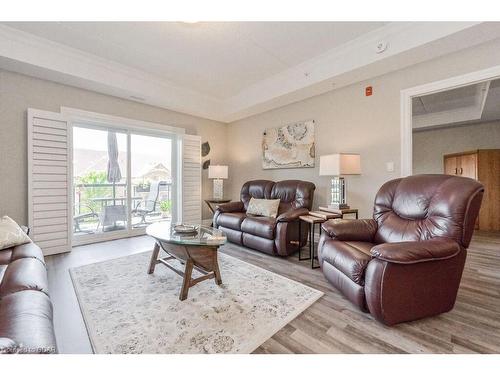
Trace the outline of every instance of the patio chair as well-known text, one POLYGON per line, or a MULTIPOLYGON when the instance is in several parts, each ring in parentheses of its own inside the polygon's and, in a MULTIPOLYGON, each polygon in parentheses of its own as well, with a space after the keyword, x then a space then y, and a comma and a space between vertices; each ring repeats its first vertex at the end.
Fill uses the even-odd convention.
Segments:
POLYGON ((146 216, 155 212, 158 201, 161 181, 153 181, 150 186, 150 190, 146 200, 140 201, 132 211, 133 215, 141 217, 141 222, 138 224, 147 224, 146 216))
MULTIPOLYGON (((94 218, 99 219, 99 216, 90 205, 83 205, 86 207, 90 210, 90 212, 82 214, 76 215, 73 217, 74 225, 74 231, 75 233, 80 232, 95 232, 93 231, 89 231, 87 230, 83 231, 80 226, 86 219, 89 219, 94 218)), ((97 229, 99 227, 99 223, 98 222, 98 226, 97 229)))

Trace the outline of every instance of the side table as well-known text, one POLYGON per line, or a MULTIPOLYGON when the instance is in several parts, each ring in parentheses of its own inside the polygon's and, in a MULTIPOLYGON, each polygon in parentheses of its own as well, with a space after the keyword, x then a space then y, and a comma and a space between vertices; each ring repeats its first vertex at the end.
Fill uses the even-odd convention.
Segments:
MULTIPOLYGON (((321 236, 321 224, 328 220, 324 218, 311 215, 304 215, 299 217, 299 236, 301 235, 301 226, 304 221, 309 227, 309 257, 305 258, 302 258, 301 253, 301 247, 299 250, 299 260, 311 260, 311 268, 315 269, 319 268, 319 265, 315 265, 314 261, 318 259, 317 255, 315 255, 314 238, 314 232, 315 224, 319 224, 319 233, 321 236)), ((299 238, 299 244, 301 243, 301 239, 299 238)))
POLYGON ((231 199, 218 199, 210 198, 212 199, 208 199, 204 200, 207 205, 212 213, 216 212, 215 211, 215 206, 218 204, 228 203, 231 202, 231 199))
POLYGON ((324 212, 332 213, 340 215, 340 218, 344 219, 344 215, 350 214, 354 214, 355 215, 355 219, 358 219, 358 209, 356 208, 337 209, 333 209, 326 207, 319 206, 319 211, 324 212))

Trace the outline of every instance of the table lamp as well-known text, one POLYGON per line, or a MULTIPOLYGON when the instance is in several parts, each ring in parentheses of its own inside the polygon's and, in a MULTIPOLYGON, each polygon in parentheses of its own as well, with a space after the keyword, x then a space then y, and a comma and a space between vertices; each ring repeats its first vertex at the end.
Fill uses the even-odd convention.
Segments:
POLYGON ((208 178, 213 180, 213 199, 223 199, 223 179, 228 179, 228 166, 220 165, 210 165, 208 169, 208 178))
POLYGON ((349 207, 346 201, 346 184, 343 175, 361 175, 360 154, 340 153, 338 154, 333 154, 320 156, 320 165, 319 176, 333 176, 331 183, 331 188, 330 192, 331 196, 331 202, 328 207, 332 209, 348 209, 349 207))

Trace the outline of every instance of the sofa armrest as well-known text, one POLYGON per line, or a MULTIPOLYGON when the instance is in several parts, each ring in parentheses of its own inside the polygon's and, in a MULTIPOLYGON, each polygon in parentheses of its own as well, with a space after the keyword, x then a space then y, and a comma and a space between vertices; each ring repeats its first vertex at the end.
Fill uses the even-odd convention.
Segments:
POLYGON ((460 245, 454 240, 442 238, 420 241, 386 243, 375 246, 371 249, 371 253, 374 257, 387 262, 402 264, 409 264, 418 263, 436 260, 448 259, 457 255, 461 250, 460 245))
POLYGON ((222 213, 233 212, 243 212, 244 210, 244 206, 243 202, 239 201, 234 201, 236 202, 231 202, 223 204, 217 205, 216 207, 216 211, 218 211, 222 213))
POLYGON ((350 220, 338 219, 332 219, 334 220, 329 220, 322 224, 322 229, 333 239, 343 241, 358 241, 373 242, 373 239, 377 230, 377 224, 375 220, 371 219, 350 220))
POLYGON ((0 354, 12 354, 17 352, 18 350, 18 346, 16 342, 9 338, 4 337, 0 337, 0 354))
POLYGON ((290 211, 285 212, 277 217, 276 221, 279 222, 290 222, 298 220, 300 216, 307 215, 309 211, 308 209, 304 208, 297 208, 299 209, 288 210, 290 211))

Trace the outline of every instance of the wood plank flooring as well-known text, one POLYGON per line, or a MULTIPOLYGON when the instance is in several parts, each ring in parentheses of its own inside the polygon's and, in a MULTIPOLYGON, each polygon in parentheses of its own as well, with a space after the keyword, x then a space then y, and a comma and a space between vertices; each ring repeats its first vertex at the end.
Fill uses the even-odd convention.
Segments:
MULTIPOLYGON (((370 315, 361 312, 341 296, 326 280, 319 269, 311 270, 308 261, 299 262, 297 256, 284 259, 270 256, 234 245, 225 245, 222 252, 311 286, 326 293, 323 297, 258 348, 254 353, 500 353, 500 234, 476 233, 471 244, 457 301, 455 307, 451 312, 435 317, 391 327, 385 327, 374 320, 370 315)), ((138 237, 78 247, 68 254, 50 256, 46 259, 49 271, 49 286, 54 306, 56 336, 60 353, 90 353, 91 349, 86 330, 68 272, 69 268, 114 258, 152 249, 153 241, 146 236, 138 237)))

